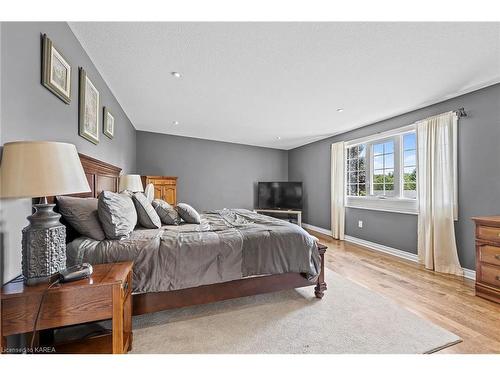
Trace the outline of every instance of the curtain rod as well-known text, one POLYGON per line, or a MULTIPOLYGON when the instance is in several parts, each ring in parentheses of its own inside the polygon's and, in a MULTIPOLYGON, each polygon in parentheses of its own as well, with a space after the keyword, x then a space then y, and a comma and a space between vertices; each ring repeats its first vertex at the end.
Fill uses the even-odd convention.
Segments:
POLYGON ((458 117, 459 118, 463 117, 467 117, 467 114, 464 108, 465 107, 462 107, 454 111, 458 117))

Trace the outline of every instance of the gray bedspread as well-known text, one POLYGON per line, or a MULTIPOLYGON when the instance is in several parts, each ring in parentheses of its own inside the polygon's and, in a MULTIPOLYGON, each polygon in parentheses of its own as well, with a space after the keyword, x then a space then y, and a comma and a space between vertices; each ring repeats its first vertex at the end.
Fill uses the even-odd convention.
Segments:
POLYGON ((67 245, 68 265, 85 262, 93 264, 126 261, 134 261, 133 279, 133 289, 135 293, 168 291, 233 280, 258 275, 297 272, 304 273, 311 281, 317 277, 320 267, 320 258, 314 238, 297 225, 242 209, 226 209, 204 213, 200 224, 185 224, 177 226, 164 226, 159 229, 136 229, 128 239, 96 241, 82 236, 67 245))

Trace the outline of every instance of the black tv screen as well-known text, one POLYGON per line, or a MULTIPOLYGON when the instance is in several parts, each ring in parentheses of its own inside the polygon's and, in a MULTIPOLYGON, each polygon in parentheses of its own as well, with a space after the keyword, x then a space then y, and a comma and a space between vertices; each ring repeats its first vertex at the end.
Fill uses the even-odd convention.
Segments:
POLYGON ((258 182, 258 208, 263 209, 295 209, 302 210, 302 195, 303 191, 302 186, 302 182, 258 182))

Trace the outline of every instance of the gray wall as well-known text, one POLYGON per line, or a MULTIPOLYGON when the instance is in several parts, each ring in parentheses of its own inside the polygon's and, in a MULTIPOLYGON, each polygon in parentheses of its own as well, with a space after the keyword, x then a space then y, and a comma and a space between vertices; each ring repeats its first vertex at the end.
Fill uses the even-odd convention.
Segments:
POLYGON ((185 137, 138 131, 137 136, 137 169, 142 174, 167 175, 178 176, 178 201, 190 204, 198 210, 229 208, 253 208, 255 203, 255 185, 257 181, 273 180, 278 181, 286 181, 288 177, 288 164, 287 151, 257 147, 185 137))
MULTIPOLYGON (((303 221, 322 228, 330 229, 330 144, 342 140, 346 141, 406 125, 427 117, 462 107, 466 109, 468 117, 460 119, 458 142, 459 186, 459 219, 456 225, 456 233, 459 256, 463 267, 475 269, 474 227, 470 217, 480 215, 498 215, 500 210, 500 83, 471 93, 349 132, 303 146, 289 151, 289 180, 303 180, 305 192, 303 221)), ((417 216, 356 209, 346 209, 346 234, 403 250, 416 253, 417 241, 417 216), (364 220, 364 226, 361 230, 357 228, 357 220, 364 220)))
MULTIPOLYGON (((67 24, 58 22, 42 23, 33 22, 23 23, 5 23, 1 23, 1 138, 0 143, 22 140, 47 140, 68 142, 76 145, 78 151, 121 167, 127 172, 135 172, 136 162, 136 131, 132 124, 67 24), (78 66, 83 67, 99 91, 101 98, 101 106, 108 106, 115 117, 115 136, 112 141, 100 133, 100 145, 95 145, 78 136, 78 66), (42 33, 46 33, 72 66, 72 97, 71 104, 67 105, 41 85, 41 46, 40 37, 42 33)), ((30 214, 30 200, 3 200, 2 205, 4 242, 3 246, 5 263, 3 281, 20 274, 20 246, 21 228, 28 224, 24 218, 30 214)))

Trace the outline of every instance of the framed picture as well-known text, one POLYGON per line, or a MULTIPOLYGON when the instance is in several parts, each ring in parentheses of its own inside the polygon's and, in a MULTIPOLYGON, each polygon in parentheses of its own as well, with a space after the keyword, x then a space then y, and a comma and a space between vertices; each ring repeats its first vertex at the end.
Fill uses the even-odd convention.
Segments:
POLYGON ((79 76, 79 135, 95 144, 99 144, 99 127, 100 97, 99 92, 87 75, 84 69, 80 67, 79 76))
POLYGON ((114 117, 109 111, 106 107, 104 107, 103 114, 103 133, 108 137, 113 140, 114 132, 114 117))
POLYGON ((71 66, 64 57, 54 46, 45 33, 42 37, 42 84, 53 93, 67 104, 69 104, 71 100, 71 66))

